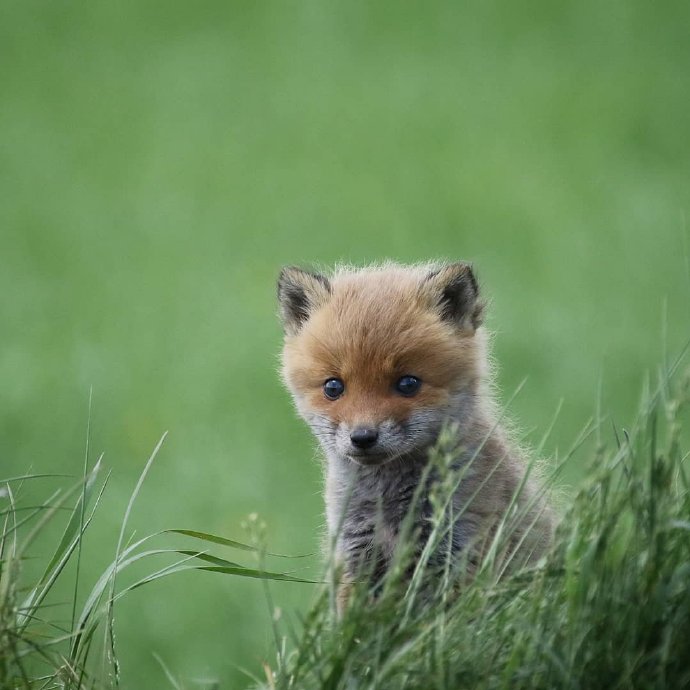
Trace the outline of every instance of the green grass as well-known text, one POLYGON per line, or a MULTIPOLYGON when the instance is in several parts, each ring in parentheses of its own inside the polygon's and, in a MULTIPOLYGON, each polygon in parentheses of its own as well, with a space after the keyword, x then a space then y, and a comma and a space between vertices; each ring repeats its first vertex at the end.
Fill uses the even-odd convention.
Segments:
MULTIPOLYGON (((277 552, 316 553, 323 526, 320 469, 308 431, 298 422, 275 373, 280 338, 273 285, 281 264, 471 258, 488 296, 500 387, 509 393, 528 378, 510 412, 535 446, 562 398, 564 407, 544 452, 549 458, 568 446, 590 415, 601 383, 602 409, 612 411, 619 429, 633 418, 641 374, 661 358, 664 311, 669 352, 688 338, 688 275, 684 250, 690 195, 688 2, 669 0, 662 9, 642 0, 411 2, 207 2, 188 4, 150 0, 86 3, 4 0, 0 13, 0 477, 42 472, 82 476, 89 389, 93 386, 92 451, 113 474, 85 541, 81 583, 94 583, 112 561, 122 515, 144 460, 166 428, 170 433, 131 518, 148 533, 180 525, 243 539, 239 524, 254 511, 267 522, 267 540, 277 552)), ((273 638, 261 587, 254 581, 185 573, 118 602, 119 650, 124 686, 156 686, 164 676, 153 652, 176 674, 217 677, 229 688, 245 682, 236 666, 256 668, 273 654, 273 638)), ((281 585, 272 594, 286 613, 307 610, 311 588, 281 585)), ((60 540, 56 522, 35 543, 34 556, 48 556, 60 540)), ((26 485, 26 500, 36 505, 52 492, 49 478, 26 485)), ((563 476, 564 485, 578 486, 586 471, 577 457, 563 476)), ((38 561, 25 564, 29 582, 38 561)))
MULTIPOLYGON (((276 554, 267 553, 260 543, 252 545, 195 530, 171 529, 136 539, 128 524, 132 509, 146 477, 163 444, 165 434, 154 449, 130 497, 121 524, 112 562, 85 594, 80 589, 83 542, 104 494, 109 475, 101 480, 102 457, 90 468, 87 448, 82 481, 66 491, 58 489, 40 505, 27 505, 22 501, 25 485, 41 479, 57 478, 53 475, 27 475, 0 480, 0 499, 2 527, 0 534, 0 688, 57 688, 74 689, 119 686, 121 681, 115 630, 115 605, 128 593, 172 575, 188 571, 202 571, 254 579, 309 584, 316 582, 285 573, 268 571, 264 566, 265 558, 276 554), (160 542, 162 535, 181 535, 198 541, 254 554, 260 558, 260 567, 248 567, 211 553, 206 549, 152 548, 152 540, 160 542), (66 526, 39 576, 26 573, 27 561, 33 558, 34 542, 53 523, 58 522, 62 509, 67 512, 66 526), (73 571, 73 588, 64 587, 65 573, 70 560, 77 563, 73 571), (150 572, 132 579, 130 572, 136 564, 145 564, 150 572), (70 593, 67 601, 56 600, 56 590, 70 593), (75 494, 78 500, 71 509, 65 505, 75 494), (128 581, 122 585, 123 575, 128 575, 128 581), (161 557, 166 557, 169 562, 161 564, 161 557), (71 618, 64 618, 70 608, 71 618), (159 561, 152 572, 153 562, 159 561)), ((154 656, 168 675, 163 659, 154 656)))
MULTIPOLYGON (((416 527, 411 513, 402 530, 399 550, 382 585, 373 594, 363 578, 342 618, 335 614, 336 571, 328 565, 323 584, 265 569, 266 558, 279 558, 265 551, 265 528, 255 516, 249 523, 250 544, 196 531, 176 529, 134 540, 128 523, 131 510, 164 439, 155 447, 132 493, 122 521, 113 562, 86 595, 79 590, 82 541, 99 505, 108 477, 97 491, 101 461, 85 469, 82 483, 34 508, 18 501, 24 484, 47 478, 34 475, 0 481, 3 524, 0 549, 0 688, 118 688, 120 680, 115 612, 125 594, 185 571, 204 571, 262 580, 273 623, 275 665, 252 664, 245 672, 263 689, 458 690, 462 688, 585 688, 690 688, 687 641, 690 637, 690 481, 681 425, 690 404, 690 369, 674 386, 665 374, 655 389, 644 395, 634 427, 602 433, 608 418, 597 417, 558 466, 571 462, 587 435, 597 438, 583 486, 565 506, 551 551, 533 568, 509 571, 502 553, 511 528, 522 516, 509 513, 473 580, 462 578, 462 566, 449 558, 440 569, 424 556, 442 548, 455 516, 448 513, 449 499, 463 475, 451 473, 452 458, 441 440, 429 463, 440 475, 430 501, 435 508, 428 542, 417 560, 406 536, 416 527), (65 529, 41 576, 29 583, 23 570, 35 538, 74 494, 77 502, 68 513, 65 529), (313 605, 299 621, 282 617, 267 582, 283 580, 295 586, 318 585, 313 605), (49 595, 76 553, 77 563, 71 601, 49 603, 49 595), (248 567, 207 551, 207 544, 256 555, 258 566, 248 567), (152 548, 151 540, 173 536, 194 538, 202 549, 152 548), (144 561, 149 572, 133 577, 129 570, 144 561), (67 624, 60 617, 71 607, 71 623, 67 624), (170 562, 151 569, 162 555, 170 562)), ((221 687, 217 676, 189 682, 184 671, 172 670, 158 654, 153 655, 170 687, 221 687)), ((199 572, 191 596, 197 593, 199 572)))

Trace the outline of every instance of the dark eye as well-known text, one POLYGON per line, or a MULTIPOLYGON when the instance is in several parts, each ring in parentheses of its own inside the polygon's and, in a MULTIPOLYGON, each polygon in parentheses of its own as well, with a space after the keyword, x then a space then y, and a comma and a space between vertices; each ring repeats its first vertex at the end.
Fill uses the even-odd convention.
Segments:
POLYGON ((338 398, 343 394, 345 387, 343 381, 339 379, 335 378, 327 379, 323 385, 324 394, 329 400, 334 400, 338 398))
POLYGON ((421 386, 421 380, 415 376, 409 375, 405 375, 399 379, 395 385, 396 390, 404 396, 412 396, 416 394, 421 386))

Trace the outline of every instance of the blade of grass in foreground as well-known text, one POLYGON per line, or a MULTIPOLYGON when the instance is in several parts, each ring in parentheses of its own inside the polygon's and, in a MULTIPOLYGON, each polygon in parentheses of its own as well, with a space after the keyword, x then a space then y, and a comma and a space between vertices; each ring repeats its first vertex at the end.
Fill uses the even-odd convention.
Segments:
MULTIPOLYGON (((262 552, 259 548, 247 544, 223 537, 195 530, 181 529, 167 529, 160 533, 173 533, 192 537, 204 541, 245 551, 257 553, 262 552)), ((282 558, 290 558, 294 559, 305 558, 314 555, 314 553, 297 555, 290 555, 268 552, 264 555, 282 558)))
MULTIPOLYGON (((101 666, 102 670, 101 679, 106 676, 105 670, 108 665, 112 669, 115 686, 119 684, 119 668, 115 651, 115 646, 113 626, 113 605, 117 571, 116 567, 112 569, 107 605, 104 646, 101 666)), ((115 564, 119 560, 127 525, 132 508, 150 468, 168 434, 167 430, 161 437, 150 456, 140 476, 130 497, 122 522, 115 555, 115 564)))
MULTIPOLYGON (((93 491, 101 464, 100 458, 86 479, 85 484, 58 545, 43 573, 21 607, 24 612, 18 616, 18 628, 20 632, 25 628, 28 621, 25 615, 33 613, 38 605, 40 605, 62 571, 79 543, 90 521, 83 523, 82 512, 83 505, 89 501, 93 491)), ((101 489, 101 496, 103 489, 105 484, 101 489)))
MULTIPOLYGON (((80 514, 80 520, 79 539, 77 549, 77 558, 73 596, 70 629, 74 630, 79 589, 79 580, 81 567, 82 547, 82 538, 84 531, 84 526, 86 502, 86 489, 88 472, 91 435, 92 403, 93 403, 93 386, 91 386, 89 392, 87 424, 86 435, 82 480, 82 500, 80 514)), ((100 456, 99 463, 103 456, 100 456)))

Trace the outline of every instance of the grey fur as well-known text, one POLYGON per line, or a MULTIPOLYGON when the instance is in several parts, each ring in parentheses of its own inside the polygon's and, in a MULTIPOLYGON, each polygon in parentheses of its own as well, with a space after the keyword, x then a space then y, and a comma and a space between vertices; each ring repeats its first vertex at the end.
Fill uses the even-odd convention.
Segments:
MULTIPOLYGON (((325 496, 328 531, 335 543, 336 557, 343 567, 345 580, 357 580, 363 570, 369 570, 375 578, 385 572, 395 552, 401 525, 410 508, 429 461, 429 453, 445 423, 457 429, 454 468, 464 473, 452 501, 452 513, 461 516, 452 527, 452 553, 465 556, 465 563, 472 569, 481 561, 481 549, 520 486, 526 469, 519 452, 508 443, 505 434, 489 412, 474 398, 458 394, 451 409, 439 410, 431 409, 418 413, 411 421, 406 435, 402 437, 401 447, 413 444, 411 452, 402 452, 381 464, 366 465, 353 461, 348 453, 339 451, 338 439, 343 432, 334 426, 312 425, 312 429, 319 440, 327 458, 325 496)), ((516 503, 516 509, 525 513, 509 537, 505 557, 513 557, 518 545, 523 555, 514 562, 524 564, 538 559, 550 541, 552 529, 550 510, 543 499, 536 495, 538 487, 528 478, 516 503)), ((429 497, 435 475, 431 475, 418 497, 415 507, 422 522, 429 517, 429 497)), ((419 551, 426 540, 429 531, 422 528, 417 534, 419 551)))

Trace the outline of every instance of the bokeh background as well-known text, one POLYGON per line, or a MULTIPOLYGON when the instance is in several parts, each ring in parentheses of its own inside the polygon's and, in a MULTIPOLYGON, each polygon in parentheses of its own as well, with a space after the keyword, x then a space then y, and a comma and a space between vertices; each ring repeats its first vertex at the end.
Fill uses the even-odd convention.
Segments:
MULTIPOLYGON (((537 442, 562 398, 565 406, 545 449, 548 457, 566 448, 593 413, 601 381, 603 408, 620 427, 630 424, 643 378, 669 354, 677 353, 689 333, 688 214, 690 195, 690 4, 677 0, 657 4, 635 0, 412 2, 170 2, 135 0, 55 3, 3 0, 0 17, 0 472, 81 472, 89 392, 93 385, 92 449, 114 473, 86 545, 86 583, 112 559, 124 504, 149 453, 164 430, 171 431, 131 518, 139 535, 168 527, 188 527, 243 539, 240 523, 252 511, 265 519, 270 548, 291 554, 317 551, 322 523, 321 472, 310 435, 296 417, 276 373, 281 334, 275 315, 275 278, 281 265, 445 258, 474 260, 488 297, 503 401, 525 377, 528 381, 511 409, 528 441, 537 442)), ((133 593, 116 610, 117 638, 125 687, 161 687, 166 682, 152 652, 186 678, 218 678, 224 687, 243 687, 242 666, 260 675, 262 661, 273 656, 268 611, 260 582, 194 572, 133 593)), ((313 593, 307 585, 272 586, 272 598, 288 617, 304 612, 313 593)), ((580 482, 587 458, 583 452, 567 467, 564 483, 580 482)))

